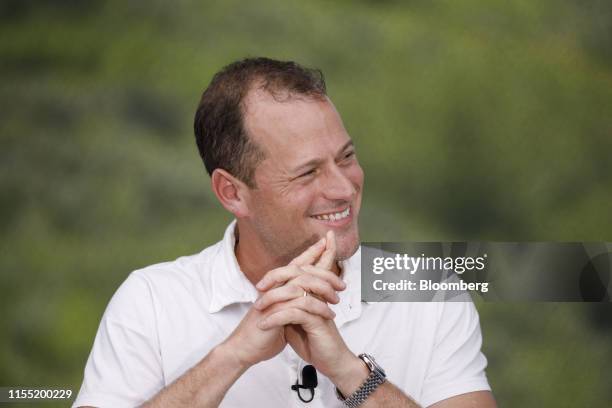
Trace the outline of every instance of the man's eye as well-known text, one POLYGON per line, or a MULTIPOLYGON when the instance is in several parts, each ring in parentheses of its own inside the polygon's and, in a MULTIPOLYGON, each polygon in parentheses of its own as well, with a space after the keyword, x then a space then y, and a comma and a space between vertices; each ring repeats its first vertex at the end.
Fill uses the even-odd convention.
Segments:
POLYGON ((351 158, 355 156, 355 151, 349 151, 351 152, 347 152, 344 156, 344 158, 345 160, 351 158))
POLYGON ((316 169, 312 169, 306 172, 301 174, 299 177, 306 177, 312 175, 316 172, 316 169))

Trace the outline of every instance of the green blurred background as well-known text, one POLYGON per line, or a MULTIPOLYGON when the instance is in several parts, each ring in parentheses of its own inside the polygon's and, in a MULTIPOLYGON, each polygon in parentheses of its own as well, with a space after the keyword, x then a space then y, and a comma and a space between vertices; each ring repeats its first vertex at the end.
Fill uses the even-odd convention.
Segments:
MULTIPOLYGON (((356 143, 367 178, 361 222, 363 241, 436 240, 548 240, 557 241, 612 241, 612 3, 608 1, 474 1, 317 1, 297 3, 277 0, 216 2, 7 0, 0 2, 0 190, 0 321, 0 386, 63 386, 78 391, 84 367, 102 312, 117 286, 136 268, 196 252, 218 240, 230 218, 216 202, 196 150, 192 130, 192 118, 201 93, 216 70, 237 58, 260 55, 292 60, 324 70, 330 93, 356 143)), ((612 310, 608 304, 479 303, 490 382, 501 407, 612 407, 612 391, 609 370, 612 359, 612 310)))

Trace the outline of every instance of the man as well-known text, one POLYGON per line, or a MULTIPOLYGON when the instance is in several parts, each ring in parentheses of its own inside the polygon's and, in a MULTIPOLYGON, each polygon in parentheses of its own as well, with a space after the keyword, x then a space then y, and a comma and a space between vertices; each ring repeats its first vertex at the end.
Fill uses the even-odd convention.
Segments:
POLYGON ((195 119, 196 140, 217 199, 237 219, 229 226, 222 241, 196 255, 134 271, 115 294, 104 315, 85 372, 85 378, 75 406, 215 407, 359 406, 368 407, 496 407, 484 373, 486 360, 480 351, 481 337, 477 314, 472 303, 361 303, 358 219, 364 178, 351 140, 326 92, 322 73, 292 63, 258 58, 234 62, 216 75, 202 97, 195 119))

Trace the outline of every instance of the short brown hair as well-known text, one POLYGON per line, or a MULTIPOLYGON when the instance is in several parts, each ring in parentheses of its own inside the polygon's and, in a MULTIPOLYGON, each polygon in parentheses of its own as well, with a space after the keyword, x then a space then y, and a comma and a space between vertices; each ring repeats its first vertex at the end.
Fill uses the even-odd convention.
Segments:
POLYGON ((273 95, 285 92, 291 95, 301 95, 318 98, 326 96, 326 87, 324 77, 320 70, 306 68, 292 61, 280 61, 260 57, 258 58, 249 58, 234 62, 215 74, 210 84, 203 93, 195 115, 194 126, 197 147, 209 176, 217 168, 222 168, 251 187, 255 187, 254 172, 257 165, 264 157, 264 153, 248 135, 245 129, 242 103, 249 90, 256 84, 261 84, 261 88, 273 95))

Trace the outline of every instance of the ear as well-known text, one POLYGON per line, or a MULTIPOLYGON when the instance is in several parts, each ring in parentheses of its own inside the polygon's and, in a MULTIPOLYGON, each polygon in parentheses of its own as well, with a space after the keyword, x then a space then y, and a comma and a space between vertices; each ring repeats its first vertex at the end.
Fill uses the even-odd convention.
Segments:
POLYGON ((211 176, 211 183, 213 191, 219 201, 225 209, 233 214, 237 219, 245 216, 249 213, 247 203, 245 199, 248 189, 247 185, 236 178, 226 171, 218 168, 214 170, 211 176))

